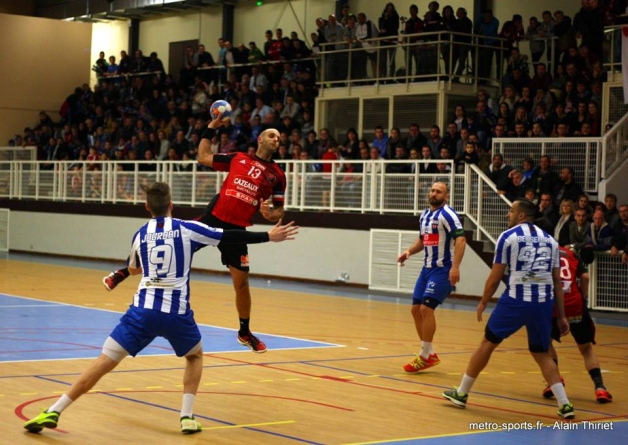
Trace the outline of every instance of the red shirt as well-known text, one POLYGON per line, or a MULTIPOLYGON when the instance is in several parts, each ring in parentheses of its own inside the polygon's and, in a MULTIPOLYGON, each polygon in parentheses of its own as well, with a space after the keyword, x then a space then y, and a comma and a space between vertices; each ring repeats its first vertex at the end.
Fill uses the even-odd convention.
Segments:
MULTIPOLYGON (((565 316, 568 318, 573 317, 582 317, 585 302, 576 280, 579 277, 586 271, 582 264, 572 251, 563 247, 559 247, 560 259, 560 276, 563 287, 564 295, 565 316)), ((555 316, 558 314, 555 309, 555 316)))
POLYGON ((212 214, 224 222, 244 227, 252 225, 252 219, 263 201, 271 197, 274 207, 283 207, 286 184, 285 174, 273 160, 266 161, 254 156, 239 152, 235 154, 214 154, 212 167, 218 171, 228 171, 229 173, 222 185, 220 192, 220 197, 213 210, 212 214))

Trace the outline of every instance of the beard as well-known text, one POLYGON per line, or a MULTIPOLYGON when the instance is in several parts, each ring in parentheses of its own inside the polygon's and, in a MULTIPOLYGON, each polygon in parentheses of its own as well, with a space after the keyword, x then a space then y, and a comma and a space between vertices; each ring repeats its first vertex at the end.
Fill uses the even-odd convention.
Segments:
POLYGON ((443 199, 439 199, 435 197, 428 197, 428 202, 431 206, 438 207, 442 206, 442 204, 446 201, 443 199))

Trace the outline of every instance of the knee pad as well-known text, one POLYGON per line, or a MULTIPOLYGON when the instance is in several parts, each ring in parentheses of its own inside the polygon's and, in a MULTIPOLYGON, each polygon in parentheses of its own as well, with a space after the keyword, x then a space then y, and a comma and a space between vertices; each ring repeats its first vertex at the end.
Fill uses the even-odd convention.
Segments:
POLYGON ((117 342, 111 337, 108 337, 105 342, 103 346, 102 353, 111 359, 118 363, 122 361, 125 357, 130 354, 117 342))
POLYGON ((504 339, 498 337, 489 329, 488 324, 487 324, 485 328, 485 338, 491 343, 496 344, 500 344, 503 340, 504 339))

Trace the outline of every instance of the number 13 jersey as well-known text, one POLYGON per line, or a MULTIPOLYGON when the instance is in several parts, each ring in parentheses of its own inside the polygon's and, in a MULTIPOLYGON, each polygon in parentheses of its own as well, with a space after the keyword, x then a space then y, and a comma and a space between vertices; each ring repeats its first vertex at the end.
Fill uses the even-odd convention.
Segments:
POLYGON ((213 210, 212 214, 224 222, 244 227, 252 225, 252 219, 262 202, 271 197, 274 207, 283 207, 286 184, 286 178, 284 173, 273 160, 266 161, 256 156, 251 156, 245 153, 236 153, 235 155, 215 154, 213 160, 213 168, 218 171, 228 171, 229 173, 222 185, 220 192, 220 197, 213 210))

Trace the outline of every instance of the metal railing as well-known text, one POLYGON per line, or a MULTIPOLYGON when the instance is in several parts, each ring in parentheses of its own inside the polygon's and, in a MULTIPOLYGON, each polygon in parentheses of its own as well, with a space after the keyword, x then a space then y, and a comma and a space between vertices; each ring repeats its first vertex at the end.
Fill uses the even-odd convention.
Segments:
POLYGON ((615 25, 605 27, 604 33, 605 41, 606 41, 603 53, 601 55, 604 68, 608 71, 608 80, 610 81, 621 80, 622 62, 621 63, 622 51, 622 27, 626 25, 615 25))
POLYGON ((350 44, 343 42, 321 44, 321 78, 319 83, 323 86, 359 86, 368 81, 383 83, 424 81, 429 80, 447 80, 452 83, 455 79, 466 84, 495 83, 500 86, 505 62, 509 56, 505 53, 509 41, 498 37, 488 37, 443 31, 414 34, 402 34, 395 36, 373 38, 362 42, 356 41, 350 44), (336 50, 328 50, 333 44, 344 47, 336 50), (495 44, 485 44, 484 40, 490 40, 495 44), (397 67, 404 68, 397 72, 397 67))
POLYGON ((493 153, 498 153, 504 155, 504 162, 515 168, 521 169, 523 160, 528 157, 534 160, 536 165, 541 155, 549 155, 552 160, 552 167, 558 174, 563 167, 571 167, 574 171, 575 182, 582 187, 584 191, 591 193, 597 193, 602 172, 602 139, 598 138, 494 138, 493 143, 493 153))
POLYGON ((589 287, 589 299, 588 304, 591 309, 602 310, 610 310, 618 312, 628 312, 628 296, 626 292, 628 288, 628 269, 627 265, 621 263, 621 254, 616 257, 611 256, 609 252, 596 252, 595 260, 589 267, 590 280, 589 287))
POLYGON ((26 147, 0 147, 0 161, 5 161, 26 160, 35 161, 37 158, 37 147, 33 146, 28 146, 26 147))
POLYGON ((499 236, 507 227, 507 214, 512 203, 501 194, 498 194, 497 190, 493 182, 475 165, 467 165, 465 180, 465 191, 464 195, 465 201, 464 207, 466 217, 475 224, 476 227, 474 239, 478 240, 489 241, 493 248, 499 236))
POLYGON ((625 114, 602 138, 602 152, 600 164, 601 170, 601 178, 607 178, 611 174, 613 170, 623 163, 628 156, 628 114, 625 114))
MULTIPOLYGON (((281 160, 277 163, 285 170, 287 178, 286 207, 295 210, 319 210, 409 214, 417 215, 425 208, 427 195, 430 185, 436 180, 446 181, 451 186, 450 201, 454 207, 461 210, 464 204, 464 184, 463 175, 456 175, 454 162, 450 160, 420 161, 346 161, 311 161, 281 160), (429 164, 446 164, 452 171, 439 174, 419 173, 420 167, 429 164), (415 165, 415 173, 389 173, 386 168, 394 164, 415 165), (329 164, 329 171, 319 171, 324 164, 329 164)), ((0 198, 135 204, 143 202, 145 198, 141 186, 157 181, 164 181, 171 184, 174 204, 193 206, 206 204, 219 190, 226 176, 225 172, 208 171, 193 161, 158 161, 153 163, 145 161, 120 161, 88 162, 58 161, 53 164, 42 161, 0 161, 0 198)))

